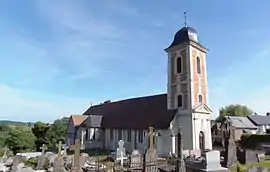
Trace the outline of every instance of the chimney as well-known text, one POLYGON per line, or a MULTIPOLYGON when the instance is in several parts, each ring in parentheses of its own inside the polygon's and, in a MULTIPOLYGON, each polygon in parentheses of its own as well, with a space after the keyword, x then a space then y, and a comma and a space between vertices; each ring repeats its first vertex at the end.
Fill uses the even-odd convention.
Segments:
POLYGON ((109 103, 111 103, 111 100, 108 100, 104 101, 104 104, 109 103))
POLYGON ((270 116, 270 112, 268 112, 267 111, 266 116, 270 116))

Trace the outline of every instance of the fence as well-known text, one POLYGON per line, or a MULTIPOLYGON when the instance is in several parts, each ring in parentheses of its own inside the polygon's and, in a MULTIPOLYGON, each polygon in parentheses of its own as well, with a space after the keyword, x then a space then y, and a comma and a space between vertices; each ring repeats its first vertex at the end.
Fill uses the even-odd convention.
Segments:
MULTIPOLYGON (((89 169, 87 169, 88 171, 99 172, 149 172, 176 172, 181 171, 180 168, 180 163, 179 159, 175 158, 158 160, 158 161, 145 162, 145 157, 141 159, 143 160, 137 163, 131 162, 130 158, 126 160, 125 159, 123 166, 118 162, 101 162, 99 161, 89 169)), ((192 166, 186 165, 185 165, 184 169, 185 167, 186 172, 197 172, 201 171, 201 170, 193 168, 192 166)))

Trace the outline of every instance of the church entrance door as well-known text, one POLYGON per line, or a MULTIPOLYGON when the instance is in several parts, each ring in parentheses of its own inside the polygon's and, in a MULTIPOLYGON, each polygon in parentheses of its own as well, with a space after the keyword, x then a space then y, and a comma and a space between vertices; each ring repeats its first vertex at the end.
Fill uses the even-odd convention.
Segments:
POLYGON ((199 136, 199 147, 201 150, 205 150, 205 135, 203 131, 200 131, 199 136))

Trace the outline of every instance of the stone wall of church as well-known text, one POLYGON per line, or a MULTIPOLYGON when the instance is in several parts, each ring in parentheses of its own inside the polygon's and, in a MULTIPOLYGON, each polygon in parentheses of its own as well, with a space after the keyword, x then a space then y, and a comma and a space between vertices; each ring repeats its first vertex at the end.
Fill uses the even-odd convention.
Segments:
POLYGON ((203 52, 192 46, 190 46, 192 71, 192 97, 194 101, 193 102, 193 106, 200 104, 198 100, 199 100, 199 95, 202 95, 202 103, 206 104, 207 105, 208 103, 207 98, 208 94, 207 93, 207 89, 206 64, 206 54, 203 52), (197 71, 197 57, 199 57, 200 58, 201 74, 198 74, 197 71))

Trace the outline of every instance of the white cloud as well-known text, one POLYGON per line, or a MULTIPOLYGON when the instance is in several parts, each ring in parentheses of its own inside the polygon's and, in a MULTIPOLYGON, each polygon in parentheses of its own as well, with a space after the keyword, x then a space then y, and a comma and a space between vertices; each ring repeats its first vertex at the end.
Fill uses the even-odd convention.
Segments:
MULTIPOLYGON (((68 97, 60 95, 54 95, 26 90, 22 90, 8 86, 9 85, 0 84, 0 120, 4 119, 29 122, 39 121, 40 120, 46 122, 51 122, 56 119, 73 114, 80 114, 84 112, 90 105, 91 101, 85 99, 73 97, 68 97)), ((92 103, 97 102, 93 100, 92 103)))

